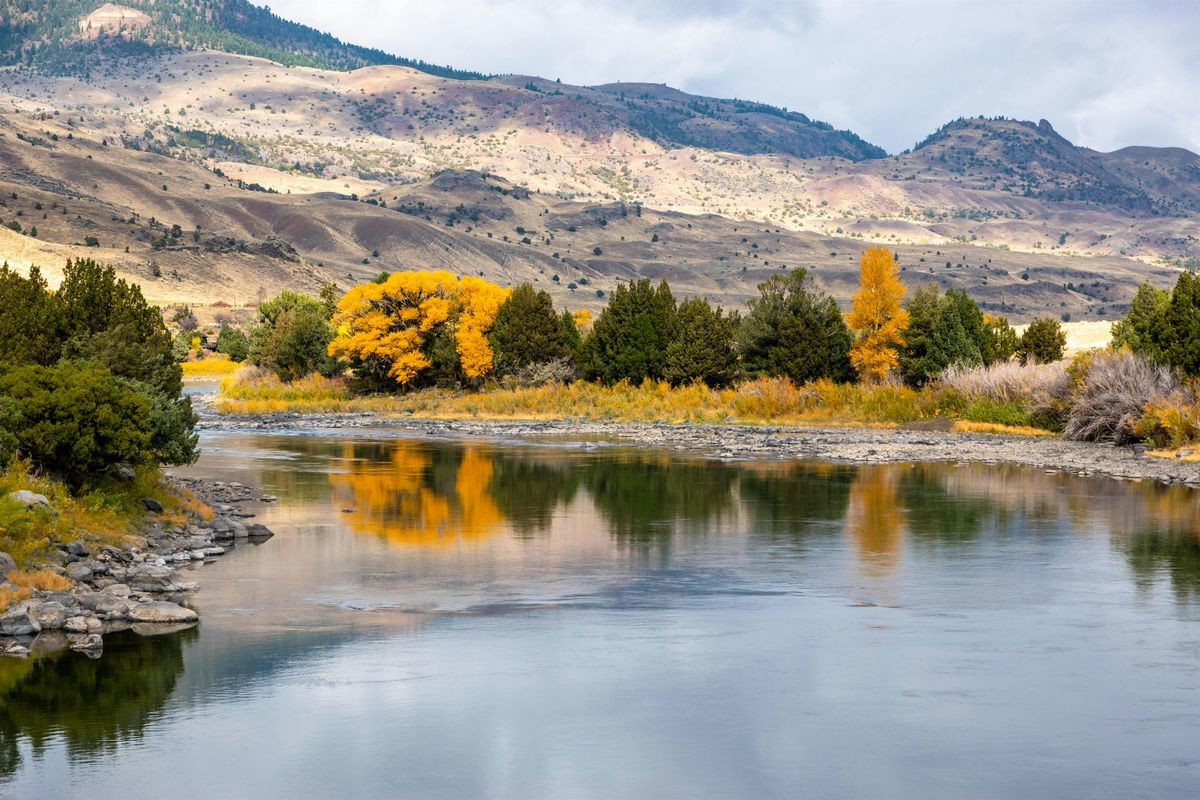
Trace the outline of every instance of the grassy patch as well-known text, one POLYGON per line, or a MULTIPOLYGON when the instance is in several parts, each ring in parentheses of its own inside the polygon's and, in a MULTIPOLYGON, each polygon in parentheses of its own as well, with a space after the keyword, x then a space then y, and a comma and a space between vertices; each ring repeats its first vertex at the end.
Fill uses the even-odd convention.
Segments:
POLYGON ((957 432, 972 433, 986 433, 1025 436, 1055 436, 1054 432, 1045 429, 1024 425, 1013 425, 965 420, 959 420, 954 423, 952 430, 957 432))
POLYGON ((231 360, 227 356, 219 355, 212 357, 194 361, 184 361, 181 365, 184 378, 214 378, 223 377, 231 374, 239 368, 240 364, 231 360))

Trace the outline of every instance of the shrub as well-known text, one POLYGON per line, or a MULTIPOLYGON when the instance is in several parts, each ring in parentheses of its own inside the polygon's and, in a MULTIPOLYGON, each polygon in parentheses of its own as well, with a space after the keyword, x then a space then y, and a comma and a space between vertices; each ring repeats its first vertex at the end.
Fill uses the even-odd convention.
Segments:
POLYGON ((229 356, 230 360, 237 362, 245 360, 249 353, 249 339, 243 331, 228 324, 221 324, 216 343, 216 351, 229 356))
POLYGON ((1070 439, 1094 441, 1112 441, 1118 444, 1126 444, 1139 438, 1134 426, 1142 416, 1148 402, 1167 397, 1179 389, 1179 383, 1173 372, 1127 350, 1097 352, 1081 358, 1071 367, 1075 377, 1064 433, 1070 439))
POLYGON ((53 367, 29 366, 9 368, 0 373, 0 394, 12 399, 8 432, 17 442, 17 453, 64 480, 73 487, 79 487, 114 463, 151 464, 160 462, 185 463, 193 456, 195 443, 184 417, 167 409, 169 402, 146 394, 115 378, 108 370, 96 365, 66 363, 53 367))
POLYGON ((1134 433, 1160 447, 1180 447, 1200 442, 1200 399, 1194 389, 1183 389, 1168 397, 1151 400, 1146 405, 1141 416, 1133 426, 1134 433))
POLYGON ((676 303, 665 280, 655 289, 648 278, 625 285, 619 285, 612 295, 608 304, 595 322, 592 333, 585 342, 582 366, 586 376, 610 385, 624 379, 636 384, 646 380, 660 380, 663 376, 666 349, 674 334, 676 303))
POLYGON ((737 356, 734 346, 734 335, 738 321, 737 315, 725 315, 720 307, 713 307, 706 298, 693 298, 681 303, 677 310, 675 332, 666 350, 663 373, 665 379, 677 386, 699 380, 712 387, 727 385, 733 381, 737 368, 737 356))
POLYGON ((535 291, 529 283, 517 287, 499 307, 488 337, 494 356, 497 369, 502 375, 536 364, 566 357, 569 353, 563 322, 555 312, 550 295, 544 291, 535 291))
POLYGON ((1020 353, 1023 361, 1048 364, 1062 359, 1065 350, 1066 338, 1059 321, 1049 318, 1041 318, 1030 323, 1021 338, 1020 353))
POLYGON ((938 379, 942 387, 959 395, 969 404, 974 401, 987 401, 995 406, 1020 407, 1025 410, 1028 420, 1034 424, 1052 430, 1060 429, 1065 421, 1070 393, 1070 380, 1065 366, 1060 363, 1046 364, 1022 363, 1013 358, 983 367, 951 366, 938 379))
POLYGON ((279 296, 261 304, 258 310, 258 323, 251 334, 247 358, 252 363, 272 371, 283 380, 294 380, 317 371, 328 374, 334 369, 335 362, 328 354, 328 348, 335 335, 328 318, 326 306, 319 299, 285 289, 279 296))

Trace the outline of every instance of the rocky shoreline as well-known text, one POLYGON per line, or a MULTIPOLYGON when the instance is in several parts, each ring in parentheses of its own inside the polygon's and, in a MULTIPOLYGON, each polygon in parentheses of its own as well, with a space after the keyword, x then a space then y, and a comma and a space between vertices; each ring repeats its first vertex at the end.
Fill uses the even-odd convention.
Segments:
POLYGON ((210 431, 250 431, 300 434, 351 431, 450 439, 541 440, 572 441, 586 447, 614 443, 723 459, 811 459, 852 463, 935 462, 1005 463, 1087 476, 1103 476, 1127 480, 1151 480, 1200 488, 1200 462, 1147 456, 1142 448, 1119 447, 1109 444, 1069 441, 1059 438, 901 429, 716 424, 611 422, 579 418, 527 421, 399 417, 368 413, 332 414, 280 414, 245 416, 220 416, 205 408, 199 425, 210 431))
MULTIPOLYGON (((54 652, 69 648, 97 658, 103 651, 103 635, 129 629, 143 635, 161 634, 195 625, 199 617, 189 602, 198 584, 189 578, 197 566, 222 556, 240 543, 266 541, 273 533, 262 525, 244 521, 255 515, 244 508, 247 503, 275 500, 243 484, 170 477, 177 485, 189 489, 214 510, 213 518, 206 520, 191 512, 185 525, 169 525, 156 516, 163 508, 151 498, 143 501, 150 513, 138 541, 126 547, 99 545, 82 540, 55 544, 55 557, 37 568, 48 568, 72 581, 73 587, 62 591, 34 591, 31 597, 13 605, 0 614, 0 655, 22 657, 41 652, 54 652)), ((43 496, 30 494, 27 502, 47 502, 43 496)))

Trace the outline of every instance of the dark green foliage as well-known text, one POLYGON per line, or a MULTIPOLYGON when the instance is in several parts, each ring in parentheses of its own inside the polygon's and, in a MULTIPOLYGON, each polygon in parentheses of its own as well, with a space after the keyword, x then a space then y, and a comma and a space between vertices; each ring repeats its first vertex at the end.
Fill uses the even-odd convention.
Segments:
POLYGON ((441 325, 430 332, 423 344, 422 351, 430 360, 430 366, 423 370, 420 377, 420 385, 430 385, 451 388, 459 387, 466 381, 453 332, 449 326, 441 325))
POLYGON ((591 335, 586 342, 583 368, 587 377, 611 384, 623 380, 637 384, 647 379, 658 380, 664 377, 665 351, 673 337, 676 312, 676 303, 665 280, 655 289, 647 278, 627 285, 618 285, 609 302, 596 321, 591 335))
POLYGON ((1163 362, 1180 370, 1187 376, 1200 376, 1200 276, 1186 270, 1179 277, 1163 316, 1163 322, 1156 343, 1163 362))
POLYGON ((935 285, 931 284, 916 291, 907 305, 909 313, 909 324, 903 335, 905 343, 899 354, 899 371, 908 384, 920 386, 954 364, 976 366, 985 363, 984 352, 992 350, 991 339, 982 314, 973 300, 962 290, 949 290, 943 296, 935 285))
POLYGON ((1115 349, 1125 346, 1129 347, 1133 352, 1155 360, 1161 360, 1156 341, 1165 321, 1164 317, 1171 298, 1171 293, 1156 287, 1147 281, 1140 284, 1128 312, 1124 318, 1113 324, 1111 346, 1115 349))
POLYGON ((734 342, 738 321, 736 314, 725 315, 721 308, 712 306, 706 298, 692 298, 680 304, 676 312, 675 333, 666 350, 663 377, 677 386, 699 380, 713 387, 727 385, 733 381, 737 368, 737 358, 734 342))
POLYGON ((1018 353, 1020 348, 1020 337, 1005 318, 999 317, 990 317, 985 320, 985 344, 983 354, 985 364, 989 364, 1010 359, 1018 353))
POLYGON ((258 310, 258 323, 251 334, 247 359, 251 363, 272 371, 282 380, 291 381, 313 373, 332 374, 336 369, 336 362, 328 353, 328 346, 335 333, 329 320, 326 304, 311 296, 285 290, 280 295, 261 304, 258 310))
POLYGON ((61 324, 66 337, 62 352, 64 358, 94 360, 106 366, 114 375, 139 381, 170 398, 178 397, 182 389, 182 372, 173 353, 171 337, 164 324, 160 312, 145 301, 138 286, 116 278, 114 269, 89 259, 67 262, 62 283, 56 296, 60 304, 61 324))
POLYGON ((489 336, 497 372, 503 375, 520 368, 572 354, 567 342, 562 319, 555 313, 550 295, 544 291, 535 291, 530 284, 524 283, 516 288, 499 308, 489 336))
POLYGON ((249 339, 243 331, 228 324, 221 324, 216 343, 216 351, 229 356, 232 361, 239 362, 245 360, 249 352, 249 339))
POLYGON ((736 335, 745 370, 752 375, 785 375, 798 384, 821 377, 843 382, 853 380, 854 372, 849 357, 852 338, 836 302, 816 287, 815 282, 802 267, 784 276, 778 275, 759 285, 760 297, 749 302, 749 314, 743 318, 736 335))
POLYGON ((1063 357, 1066 341, 1065 335, 1058 320, 1043 318, 1032 321, 1021 338, 1020 354, 1023 362, 1034 361, 1038 363, 1051 363, 1059 360, 1063 357))
POLYGON ((559 318, 564 340, 568 353, 575 364, 580 364, 583 350, 583 339, 576 322, 574 316, 570 310, 564 310, 559 318))
POLYGON ((119 379, 99 364, 64 362, 51 368, 33 365, 5 368, 0 374, 0 395, 9 399, 7 431, 17 442, 17 453, 78 488, 112 464, 121 462, 133 464, 187 463, 195 457, 195 439, 190 432, 192 417, 184 418, 182 409, 153 391, 119 379))
POLYGON ((57 361, 61 354, 63 337, 61 316, 57 297, 49 293, 46 282, 36 267, 31 268, 29 278, 25 278, 4 264, 0 269, 0 362, 49 365, 57 361))

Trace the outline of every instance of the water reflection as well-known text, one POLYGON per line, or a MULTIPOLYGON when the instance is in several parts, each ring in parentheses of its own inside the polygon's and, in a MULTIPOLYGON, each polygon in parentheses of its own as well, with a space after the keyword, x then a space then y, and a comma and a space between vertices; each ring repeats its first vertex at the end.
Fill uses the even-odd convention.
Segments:
POLYGON ((1194 491, 1181 486, 1085 479, 1016 467, 989 465, 910 464, 862 466, 775 462, 732 463, 670 457, 625 450, 594 454, 562 448, 507 447, 406 440, 332 442, 315 437, 262 439, 258 447, 277 455, 259 462, 256 478, 279 493, 341 508, 344 523, 355 531, 409 546, 444 546, 504 534, 523 540, 547 533, 554 517, 583 499, 618 546, 665 565, 678 538, 743 527, 756 540, 803 553, 812 536, 844 535, 853 548, 857 575, 878 589, 903 564, 906 549, 969 548, 981 539, 1066 530, 1108 534, 1116 550, 1125 555, 1138 586, 1147 590, 1166 580, 1180 602, 1195 602, 1200 596, 1200 506, 1194 491))
POLYGON ((141 735, 148 721, 165 704, 184 668, 182 645, 197 635, 195 628, 158 636, 140 636, 130 631, 105 636, 104 656, 96 660, 67 650, 39 655, 26 660, 0 658, 0 774, 9 774, 19 767, 18 735, 27 739, 36 758, 52 738, 62 740, 71 759, 86 759, 115 751, 120 744, 141 735))

